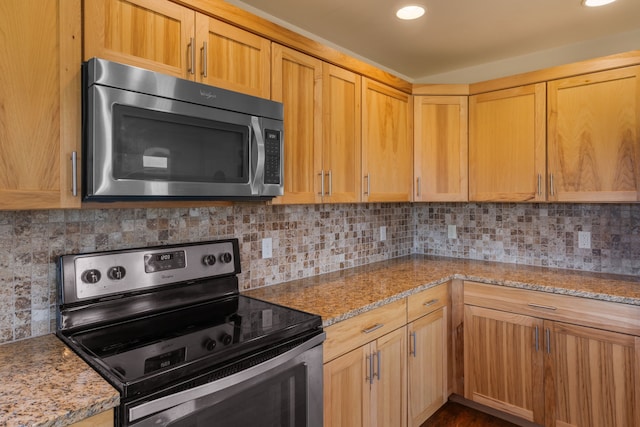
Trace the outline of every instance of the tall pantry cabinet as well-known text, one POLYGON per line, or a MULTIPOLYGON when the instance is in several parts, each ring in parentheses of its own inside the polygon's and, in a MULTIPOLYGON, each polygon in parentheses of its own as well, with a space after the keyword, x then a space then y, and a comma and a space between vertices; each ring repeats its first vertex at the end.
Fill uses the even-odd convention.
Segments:
POLYGON ((2 0, 0 4, 0 102, 0 209, 43 209, 80 207, 78 178, 80 161, 80 85, 81 21, 79 0, 2 0))

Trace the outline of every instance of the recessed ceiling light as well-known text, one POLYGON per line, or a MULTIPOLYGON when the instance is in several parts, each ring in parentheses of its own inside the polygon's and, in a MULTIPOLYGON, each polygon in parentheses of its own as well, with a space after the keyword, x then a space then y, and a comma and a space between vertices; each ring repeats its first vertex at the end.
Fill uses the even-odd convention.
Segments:
POLYGON ((612 3, 613 2, 617 0, 583 0, 583 4, 586 6, 591 7, 596 7, 601 6, 612 3))
POLYGON ((423 7, 415 5, 410 5, 401 8, 396 12, 396 16, 400 19, 407 20, 411 20, 416 19, 424 15, 425 11, 423 7))

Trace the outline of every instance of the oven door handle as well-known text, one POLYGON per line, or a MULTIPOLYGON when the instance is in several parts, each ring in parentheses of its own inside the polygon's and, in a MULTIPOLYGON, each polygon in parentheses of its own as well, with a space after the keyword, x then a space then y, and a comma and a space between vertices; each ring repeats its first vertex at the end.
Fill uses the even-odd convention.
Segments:
POLYGON ((251 120, 251 125, 253 132, 253 136, 252 140, 254 140, 257 147, 257 158, 256 167, 253 173, 253 178, 250 184, 251 194, 254 195, 259 195, 262 185, 264 172, 265 158, 266 157, 264 140, 260 126, 260 122, 258 117, 252 115, 251 120))
POLYGON ((136 406, 129 409, 129 421, 132 422, 140 419, 182 404, 214 393, 234 386, 254 377, 258 376, 287 362, 297 357, 312 348, 320 344, 325 340, 326 334, 323 332, 300 345, 284 353, 258 365, 249 368, 237 373, 206 384, 153 400, 136 406))

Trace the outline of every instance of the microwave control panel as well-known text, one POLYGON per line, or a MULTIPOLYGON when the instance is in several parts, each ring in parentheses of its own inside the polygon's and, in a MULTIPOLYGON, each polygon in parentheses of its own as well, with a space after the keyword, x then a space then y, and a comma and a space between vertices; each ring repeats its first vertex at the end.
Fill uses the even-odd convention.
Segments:
POLYGON ((264 178, 264 184, 275 184, 279 186, 280 182, 281 144, 279 131, 265 129, 265 155, 264 178))

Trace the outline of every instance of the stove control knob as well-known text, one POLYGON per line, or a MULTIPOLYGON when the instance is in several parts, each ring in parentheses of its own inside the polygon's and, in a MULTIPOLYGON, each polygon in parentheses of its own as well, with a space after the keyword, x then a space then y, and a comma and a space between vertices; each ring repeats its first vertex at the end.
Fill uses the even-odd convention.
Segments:
POLYGON ((203 343, 203 347, 208 351, 213 351, 215 348, 217 344, 217 343, 214 339, 208 338, 206 339, 205 339, 203 343))
POLYGON ((226 333, 224 333, 221 337, 221 342, 226 346, 232 343, 233 339, 232 336, 226 333))
POLYGON ((202 260, 203 264, 206 266, 212 266, 216 263, 216 259, 215 255, 205 255, 202 260))
POLYGON ((90 284, 94 284, 100 281, 101 277, 101 274, 99 270, 95 269, 91 269, 83 272, 81 276, 81 280, 86 283, 90 284))
POLYGON ((126 273, 126 271, 124 267, 120 266, 115 266, 113 267, 112 267, 108 270, 107 275, 111 280, 121 280, 125 277, 126 273))
POLYGON ((221 262, 225 263, 225 264, 230 262, 232 261, 232 257, 231 253, 227 252, 226 252, 222 254, 221 253, 220 258, 221 262))

